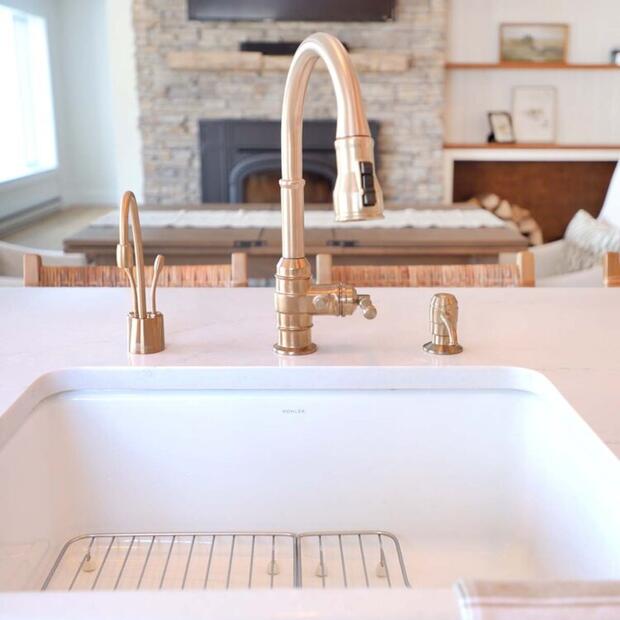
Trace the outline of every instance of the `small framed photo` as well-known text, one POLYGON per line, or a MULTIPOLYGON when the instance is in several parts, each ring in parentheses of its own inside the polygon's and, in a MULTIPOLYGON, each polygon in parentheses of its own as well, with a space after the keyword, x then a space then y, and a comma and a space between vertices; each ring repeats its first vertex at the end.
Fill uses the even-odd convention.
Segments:
POLYGON ((488 113, 488 118, 491 131, 490 141, 500 143, 511 143, 515 142, 515 137, 513 129, 511 114, 505 111, 492 111, 488 113))
POLYGON ((516 140, 520 142, 543 143, 554 143, 556 136, 556 89, 551 86, 519 86, 512 89, 512 116, 516 140))
POLYGON ((610 55, 610 60, 611 64, 616 65, 620 65, 620 49, 616 48, 611 50, 610 55))
POLYGON ((563 64, 567 62, 568 37, 569 29, 567 24, 541 23, 505 23, 500 25, 500 61, 507 63, 546 63, 563 64))

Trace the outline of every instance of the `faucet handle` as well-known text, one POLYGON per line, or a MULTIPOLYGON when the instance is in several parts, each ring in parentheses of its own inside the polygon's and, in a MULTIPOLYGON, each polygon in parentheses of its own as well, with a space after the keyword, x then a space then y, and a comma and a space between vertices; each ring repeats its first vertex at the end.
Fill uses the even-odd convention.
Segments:
POLYGON ((333 299, 329 294, 325 293, 320 293, 322 294, 315 295, 312 301, 314 307, 319 313, 326 312, 332 303, 333 299))
POLYGON ((377 310, 373 304, 369 295, 365 294, 358 294, 356 290, 353 286, 341 283, 335 284, 327 284, 315 285, 311 287, 309 297, 313 314, 344 316, 352 315, 358 306, 366 319, 374 319, 377 314, 377 310))
POLYGON ((152 310, 153 314, 157 314, 157 307, 156 298, 157 286, 160 275, 165 263, 165 258, 162 254, 158 254, 155 259, 154 263, 153 272, 153 277, 151 287, 151 302, 152 310))
POLYGON ((373 304, 370 295, 364 294, 358 296, 357 305, 358 305, 364 317, 369 320, 376 318, 377 314, 377 309, 373 304))

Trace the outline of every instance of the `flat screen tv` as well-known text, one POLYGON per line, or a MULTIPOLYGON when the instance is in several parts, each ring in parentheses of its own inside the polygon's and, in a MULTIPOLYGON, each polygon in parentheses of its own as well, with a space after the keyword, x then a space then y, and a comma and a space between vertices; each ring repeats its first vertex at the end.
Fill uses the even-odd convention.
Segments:
POLYGON ((395 0, 188 0, 190 19, 203 20, 264 20, 287 21, 385 21, 393 19, 395 0))

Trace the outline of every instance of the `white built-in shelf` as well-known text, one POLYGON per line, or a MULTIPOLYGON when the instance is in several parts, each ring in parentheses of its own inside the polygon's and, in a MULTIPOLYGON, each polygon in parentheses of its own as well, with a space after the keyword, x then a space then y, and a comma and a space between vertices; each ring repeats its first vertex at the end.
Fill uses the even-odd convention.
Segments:
POLYGON ((493 150, 502 149, 506 150, 523 149, 580 150, 612 150, 616 151, 620 150, 620 145, 616 144, 568 144, 546 143, 447 143, 443 145, 445 149, 486 149, 493 150))
POLYGON ((455 162, 462 161, 510 162, 545 162, 604 161, 620 161, 620 145, 604 144, 540 144, 512 143, 508 144, 488 143, 445 143, 443 152, 444 176, 443 198, 446 203, 452 202, 453 179, 455 162))
POLYGON ((596 63, 537 63, 515 62, 478 63, 466 62, 447 62, 445 66, 447 70, 594 70, 598 71, 603 70, 620 70, 620 65, 596 63))

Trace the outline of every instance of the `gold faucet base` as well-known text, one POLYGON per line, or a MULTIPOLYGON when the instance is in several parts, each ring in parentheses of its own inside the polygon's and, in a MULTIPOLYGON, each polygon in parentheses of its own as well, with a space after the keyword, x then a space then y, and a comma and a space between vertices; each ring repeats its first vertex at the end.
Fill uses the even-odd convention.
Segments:
POLYGON ((272 349, 278 354, 284 356, 297 356, 308 355, 316 352, 318 348, 316 344, 312 343, 306 346, 302 347, 285 347, 275 343, 272 349))
POLYGON ((273 350, 280 355, 287 356, 313 354, 317 348, 312 341, 311 332, 313 307, 307 293, 311 285, 311 271, 310 266, 306 258, 292 259, 281 258, 278 264, 275 277, 276 281, 275 306, 277 315, 278 338, 273 350))
POLYGON ((133 354, 151 354, 163 351, 165 347, 164 334, 164 321, 163 314, 159 312, 148 312, 146 318, 139 318, 133 312, 128 314, 129 352, 133 354))
POLYGON ((463 347, 459 344, 436 344, 432 342, 428 342, 423 345, 423 350, 428 353, 439 355, 452 355, 461 353, 463 351, 463 347))

